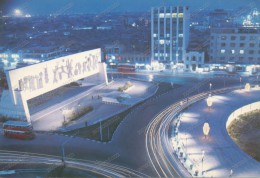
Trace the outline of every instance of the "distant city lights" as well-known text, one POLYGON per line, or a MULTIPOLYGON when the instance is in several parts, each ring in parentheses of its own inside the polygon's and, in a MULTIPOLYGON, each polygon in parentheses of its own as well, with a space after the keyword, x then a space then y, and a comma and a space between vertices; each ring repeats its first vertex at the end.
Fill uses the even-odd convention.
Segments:
POLYGON ((15 9, 14 11, 14 15, 17 16, 21 16, 22 14, 21 10, 19 9, 15 9))

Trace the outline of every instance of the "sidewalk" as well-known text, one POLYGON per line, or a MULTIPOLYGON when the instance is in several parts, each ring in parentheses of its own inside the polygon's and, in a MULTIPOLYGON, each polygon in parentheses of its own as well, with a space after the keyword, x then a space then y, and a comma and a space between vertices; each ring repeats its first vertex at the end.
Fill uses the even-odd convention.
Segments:
POLYGON ((231 93, 221 95, 213 96, 213 104, 210 110, 207 106, 206 100, 199 101, 188 108, 181 116, 178 137, 179 146, 187 160, 185 164, 193 164, 193 171, 198 170, 198 176, 213 177, 229 177, 230 175, 233 177, 260 177, 260 163, 252 158, 240 149, 233 141, 228 134, 226 127, 226 122, 230 114, 235 110, 243 106, 260 100, 260 90, 255 89, 248 92, 243 90, 231 92, 231 93), (209 122, 210 130, 209 135, 206 139, 203 134, 203 125, 205 122, 209 122))
MULTIPOLYGON (((61 130, 70 130, 83 127, 87 125, 92 125, 99 122, 104 120, 114 115, 124 111, 133 105, 138 103, 151 96, 156 92, 158 87, 153 84, 154 83, 135 81, 131 80, 134 86, 123 92, 117 91, 119 87, 124 85, 129 79, 121 80, 115 81, 106 86, 105 85, 97 86, 91 88, 78 94, 72 91, 71 90, 72 95, 68 98, 59 103, 52 101, 47 102, 50 103, 57 103, 55 104, 49 104, 49 106, 32 115, 31 119, 35 130, 42 131, 48 131, 61 129, 63 123, 68 117, 67 113, 78 112, 80 108, 91 106, 93 107, 93 111, 69 123, 70 124, 65 127, 61 130), (127 96, 120 102, 113 103, 113 102, 106 102, 102 100, 102 97, 111 98, 111 101, 116 100, 120 97, 124 97, 125 94, 127 96)), ((37 106, 40 108, 42 106, 37 106)), ((60 100, 60 96, 58 99, 60 100)))

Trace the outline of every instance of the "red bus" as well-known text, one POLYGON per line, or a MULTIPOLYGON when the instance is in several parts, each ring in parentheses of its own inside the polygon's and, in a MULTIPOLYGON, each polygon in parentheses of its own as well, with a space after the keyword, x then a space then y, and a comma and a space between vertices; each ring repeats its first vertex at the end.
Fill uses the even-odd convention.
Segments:
POLYGON ((136 66, 133 64, 125 63, 121 63, 117 65, 117 68, 119 72, 125 73, 130 72, 134 72, 136 70, 136 66))
POLYGON ((22 139, 31 139, 35 137, 31 123, 20 121, 8 121, 4 123, 3 126, 4 135, 8 137, 22 139))

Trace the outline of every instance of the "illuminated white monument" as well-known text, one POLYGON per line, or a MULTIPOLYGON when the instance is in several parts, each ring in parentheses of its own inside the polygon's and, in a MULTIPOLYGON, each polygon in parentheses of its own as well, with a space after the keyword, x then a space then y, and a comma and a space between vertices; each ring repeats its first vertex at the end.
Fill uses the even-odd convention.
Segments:
POLYGON ((8 71, 7 73, 7 77, 9 92, 4 92, 1 99, 0 108, 0 114, 5 115, 9 117, 22 118, 27 118, 27 121, 30 121, 30 116, 27 104, 27 100, 31 99, 60 87, 75 81, 91 76, 96 75, 96 81, 107 84, 107 76, 105 64, 101 62, 101 49, 95 49, 93 50, 87 51, 63 57, 44 62, 29 66, 8 71), (12 100, 11 104, 9 100, 12 100))
POLYGON ((209 135, 210 127, 208 123, 206 121, 203 126, 203 133, 205 137, 205 138, 209 135))

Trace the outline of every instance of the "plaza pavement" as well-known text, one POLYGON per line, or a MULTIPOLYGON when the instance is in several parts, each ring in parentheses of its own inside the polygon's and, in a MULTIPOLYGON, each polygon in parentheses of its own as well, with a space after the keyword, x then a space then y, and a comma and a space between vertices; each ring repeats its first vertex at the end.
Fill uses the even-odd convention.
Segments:
POLYGON ((86 88, 79 93, 70 91, 71 94, 62 101, 60 97, 52 98, 51 100, 44 104, 31 109, 31 112, 34 113, 31 117, 32 122, 35 130, 41 131, 45 131, 61 129, 61 130, 66 131, 74 129, 83 127, 86 125, 92 125, 99 122, 104 120, 116 114, 124 111, 131 106, 140 102, 153 95, 157 91, 158 87, 152 83, 148 82, 142 82, 138 81, 130 80, 133 84, 133 86, 124 92, 117 91, 118 87, 123 86, 129 79, 119 80, 113 82, 106 86, 106 85, 95 86, 91 88, 89 87, 86 88), (76 120, 69 123, 66 127, 62 127, 62 124, 65 119, 66 121, 70 114, 78 112, 82 107, 92 106, 94 110, 76 120), (102 98, 103 97, 111 98, 111 101, 116 100, 116 98, 122 96, 126 96, 122 102, 118 103, 103 101, 102 98))
POLYGON ((226 122, 230 114, 235 110, 243 106, 260 100, 260 90, 253 89, 249 92, 242 90, 233 91, 231 93, 213 96, 213 104, 210 110, 207 106, 206 100, 200 101, 194 104, 182 113, 179 129, 178 139, 184 153, 187 153, 189 159, 194 165, 193 171, 198 170, 201 177, 201 171, 205 171, 204 176, 207 177, 260 177, 260 163, 241 150, 230 137, 226 129, 226 122), (209 122, 210 130, 209 135, 206 139, 203 135, 203 125, 205 122, 209 122), (204 152, 204 158, 203 155, 203 150, 204 152))

